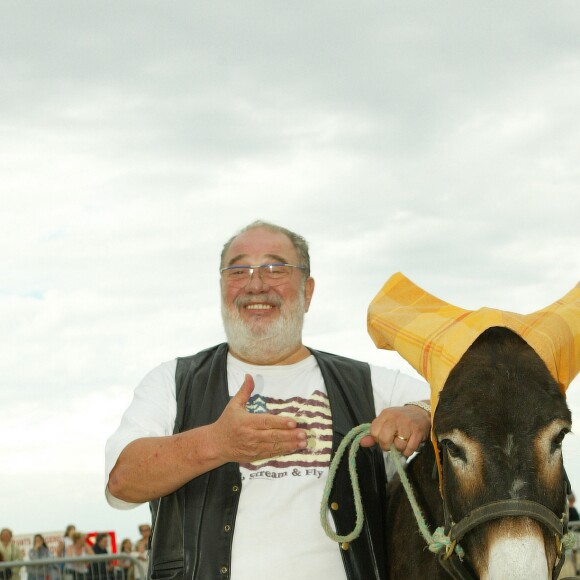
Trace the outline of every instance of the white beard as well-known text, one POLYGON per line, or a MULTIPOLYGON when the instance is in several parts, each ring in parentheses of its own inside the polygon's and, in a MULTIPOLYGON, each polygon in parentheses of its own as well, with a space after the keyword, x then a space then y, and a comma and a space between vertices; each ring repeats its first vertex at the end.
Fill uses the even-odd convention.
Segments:
MULTIPOLYGON (((276 320, 264 325, 259 322, 253 325, 243 320, 239 314, 239 305, 237 301, 231 306, 226 305, 222 297, 221 311, 223 323, 228 343, 232 351, 247 361, 256 364, 272 364, 272 362, 285 358, 301 347, 305 300, 304 293, 302 290, 293 303, 281 304, 280 315, 276 320)), ((259 296, 251 296, 251 301, 256 300, 259 296)))

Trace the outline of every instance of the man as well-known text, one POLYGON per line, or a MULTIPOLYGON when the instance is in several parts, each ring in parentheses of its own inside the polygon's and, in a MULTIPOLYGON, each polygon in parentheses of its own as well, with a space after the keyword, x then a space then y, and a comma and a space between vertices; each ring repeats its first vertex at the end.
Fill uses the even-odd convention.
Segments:
MULTIPOLYGON (((149 500, 154 521, 150 557, 150 578, 227 579, 360 579, 385 578, 384 521, 385 468, 382 450, 393 444, 408 457, 428 436, 431 418, 425 408, 407 402, 428 397, 427 385, 397 372, 306 348, 302 342, 303 318, 309 308, 314 289, 306 240, 291 231, 265 222, 253 222, 225 244, 221 258, 222 316, 228 343, 159 366, 142 380, 118 430, 107 442, 107 497, 111 505, 124 509, 149 500), (331 455, 351 427, 372 420, 371 437, 366 437, 357 459, 366 523, 360 538, 339 547, 325 536, 317 518, 331 455)), ((344 535, 354 528, 353 498, 345 465, 340 465, 329 504, 336 529, 344 535)))
POLYGON ((138 527, 141 537, 137 541, 135 545, 136 549, 148 550, 149 539, 151 534, 151 528, 149 524, 142 524, 138 527))
MULTIPOLYGON (((16 561, 23 560, 24 556, 24 552, 17 545, 13 538, 12 530, 4 527, 0 532, 0 553, 2 556, 2 561, 16 561)), ((11 578, 16 579, 20 579, 20 573, 21 567, 11 568, 11 578)))

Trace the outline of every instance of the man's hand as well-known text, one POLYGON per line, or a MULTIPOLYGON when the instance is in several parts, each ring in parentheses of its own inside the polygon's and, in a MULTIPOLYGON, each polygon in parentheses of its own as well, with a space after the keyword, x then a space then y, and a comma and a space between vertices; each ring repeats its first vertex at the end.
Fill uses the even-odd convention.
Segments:
POLYGON ((219 419, 212 426, 212 432, 210 443, 223 463, 232 462, 242 463, 284 455, 303 449, 307 446, 307 436, 304 430, 297 428, 296 421, 288 417, 274 415, 267 413, 253 414, 247 411, 246 404, 249 400, 254 388, 254 381, 251 375, 246 375, 244 382, 240 389, 227 405, 219 419))
POLYGON ((415 405, 409 405, 401 407, 392 407, 383 410, 371 425, 371 436, 361 439, 361 446, 369 447, 378 442, 383 450, 388 451, 393 443, 404 456, 408 457, 414 453, 422 442, 428 438, 431 425, 431 418, 428 412, 415 405))
POLYGON ((133 503, 141 503, 167 495, 196 477, 229 462, 248 462, 291 453, 308 445, 305 431, 298 428, 295 419, 265 413, 255 414, 247 412, 246 405, 254 388, 254 380, 247 374, 245 380, 239 391, 229 402, 217 421, 212 424, 194 428, 171 436, 147 437, 137 439, 128 444, 122 452, 109 476, 108 490, 116 498, 133 503))

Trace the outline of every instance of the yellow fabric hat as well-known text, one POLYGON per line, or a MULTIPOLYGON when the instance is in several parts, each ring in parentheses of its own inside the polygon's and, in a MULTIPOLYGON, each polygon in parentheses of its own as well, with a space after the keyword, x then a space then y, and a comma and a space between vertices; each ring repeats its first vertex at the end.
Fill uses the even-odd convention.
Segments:
POLYGON ((395 350, 413 366, 431 386, 431 406, 434 414, 440 392, 450 372, 471 345, 485 330, 496 326, 508 328, 525 340, 543 360, 564 394, 568 386, 580 369, 580 284, 555 303, 539 311, 525 315, 488 308, 472 311, 459 308, 433 296, 416 285, 402 274, 397 272, 388 280, 369 306, 368 315, 368 331, 378 348, 395 350))

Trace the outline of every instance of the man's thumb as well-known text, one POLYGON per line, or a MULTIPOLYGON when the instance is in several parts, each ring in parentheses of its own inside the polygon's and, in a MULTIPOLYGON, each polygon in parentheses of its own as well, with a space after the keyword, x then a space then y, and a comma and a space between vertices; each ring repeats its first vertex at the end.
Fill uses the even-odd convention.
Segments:
POLYGON ((245 409, 246 403, 248 402, 255 387, 254 380, 250 374, 246 374, 245 379, 242 385, 239 390, 234 397, 239 405, 245 409))

